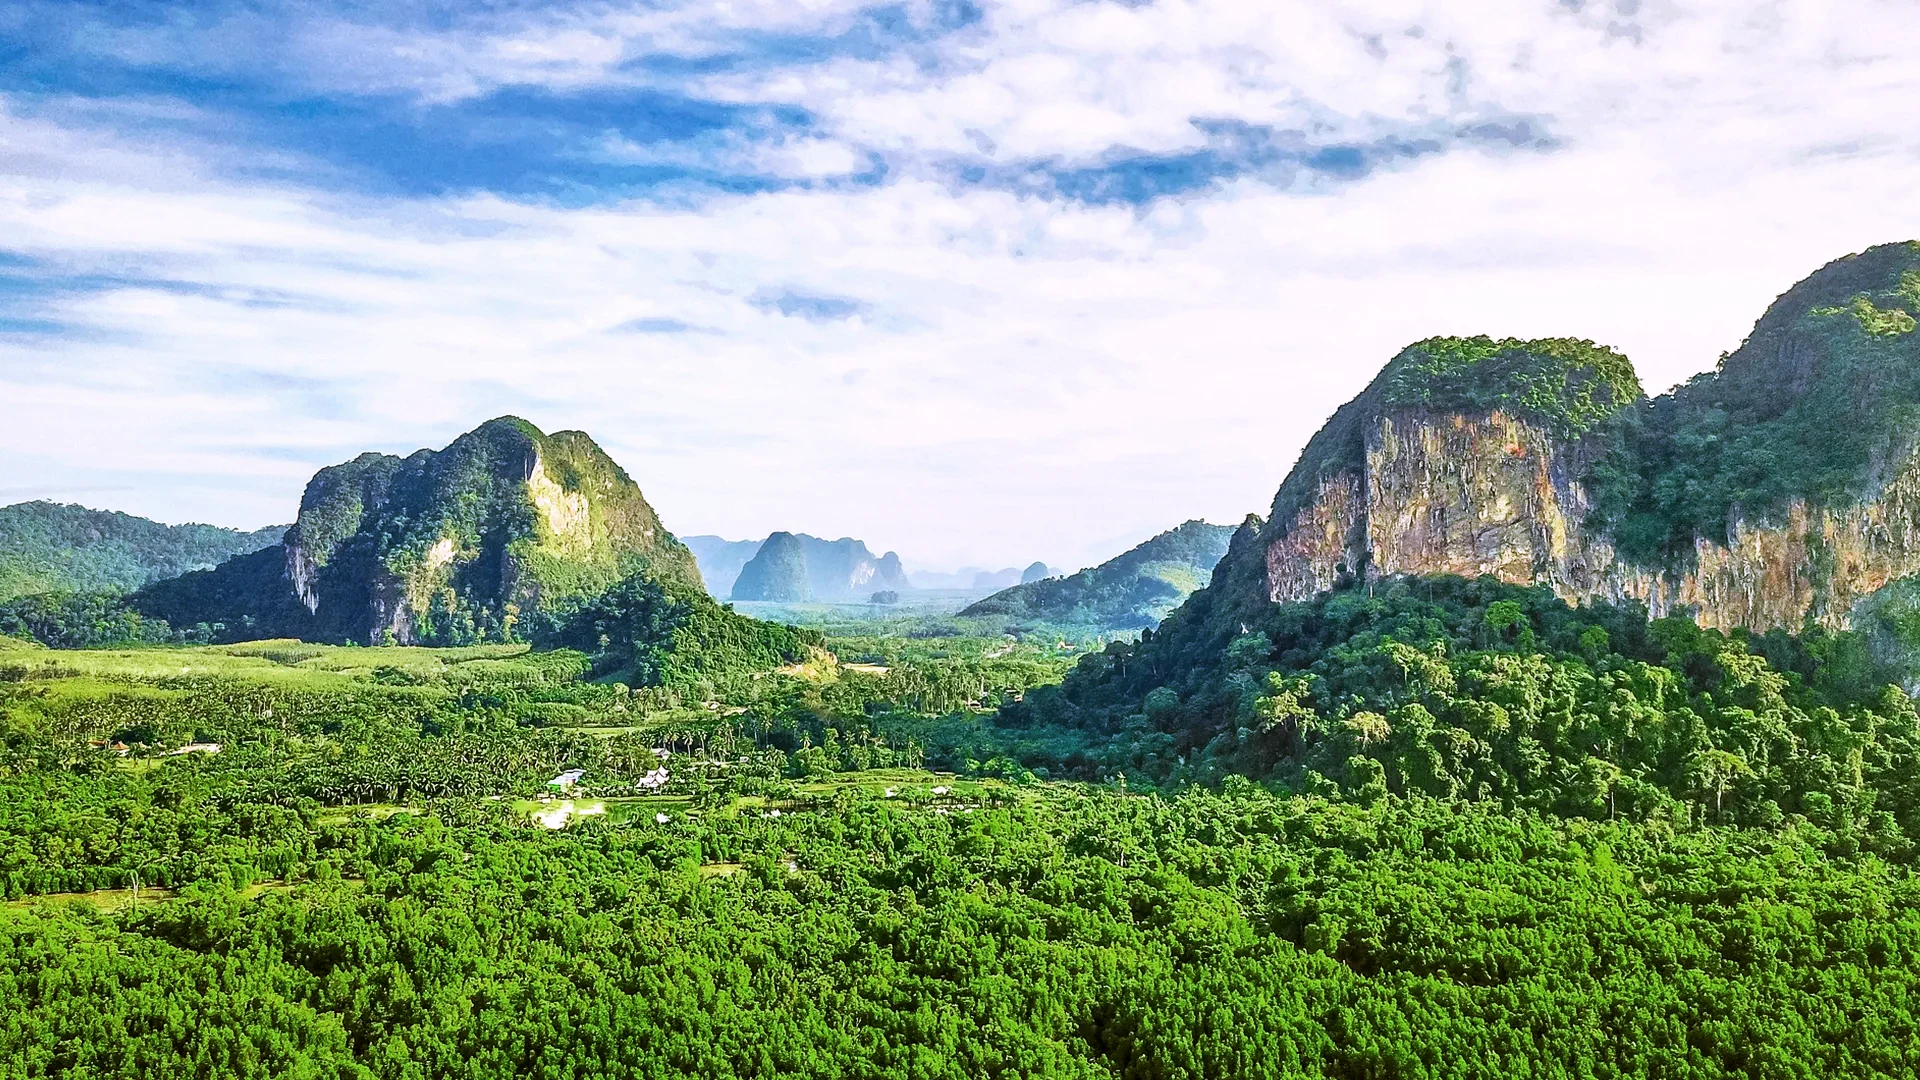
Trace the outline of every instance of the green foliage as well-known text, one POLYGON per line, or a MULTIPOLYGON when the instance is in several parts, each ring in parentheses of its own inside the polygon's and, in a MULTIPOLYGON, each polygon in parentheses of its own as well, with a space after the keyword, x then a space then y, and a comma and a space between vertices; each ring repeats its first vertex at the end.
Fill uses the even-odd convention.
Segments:
MULTIPOLYGON (((167 623, 192 640, 224 643, 280 636, 316 639, 322 636, 315 621, 289 589, 285 575, 285 557, 283 549, 275 547, 232 558, 213 570, 197 571, 153 584, 125 598, 124 605, 146 619, 167 623)), ((332 641, 357 640, 342 632, 331 637, 332 641)))
POLYGON ((595 655, 597 671, 639 686, 663 686, 704 699, 711 699, 722 689, 805 658, 825 641, 820 633, 750 619, 718 604, 701 589, 635 574, 555 620, 551 629, 539 635, 542 643, 577 649, 595 655))
POLYGON ((1647 623, 1639 610, 1572 610, 1544 590, 1444 579, 1396 583, 1377 595, 1336 592, 1307 605, 1274 605, 1254 630, 1228 637, 1179 615, 1136 646, 1118 644, 1068 677, 1063 688, 1067 721, 1134 746, 1166 736, 1158 754, 1135 767, 1160 783, 1241 773, 1309 792, 1326 780, 1359 798, 1391 793, 1531 807, 1563 815, 1730 822, 1770 828, 1797 818, 1844 831, 1846 844, 1904 857, 1920 834, 1920 790, 1913 786, 1920 736, 1913 705, 1875 670, 1858 635, 1724 636, 1679 618, 1647 623))
POLYGON ((404 463, 399 457, 369 452, 342 464, 321 469, 310 480, 303 494, 296 523, 288 531, 286 542, 303 550, 316 568, 326 566, 340 547, 360 532, 366 514, 384 504, 394 476, 404 463))
POLYGON ((28 638, 56 648, 85 648, 165 643, 176 640, 172 627, 164 620, 149 619, 132 609, 119 594, 58 592, 31 594, 0 603, 0 635, 28 638))
POLYGON ((1205 586, 1226 550, 1234 529, 1192 520, 1148 540, 1105 563, 1063 578, 1047 578, 1003 590, 964 609, 960 617, 1003 620, 1016 633, 1037 624, 1096 632, 1130 631, 1154 625, 1195 590, 1205 586))
POLYGON ((1571 438, 1590 434, 1643 395, 1630 361, 1619 353, 1590 341, 1558 338, 1527 341, 1480 336, 1432 338, 1407 347, 1383 372, 1383 405, 1481 412, 1501 411, 1536 423, 1561 436, 1571 438))
POLYGON ((0 601, 34 593, 125 592, 194 570, 209 568, 230 557, 278 544, 285 527, 268 528, 247 533, 199 524, 169 526, 130 515, 41 501, 0 507, 0 601))
POLYGON ((146 858, 177 895, 104 914, 48 900, 0 911, 0 1047, 19 1075, 680 1077, 871 1076, 1481 1076, 1499 1072, 1699 1078, 1746 1074, 1761 1060, 1783 1075, 1911 1075, 1920 917, 1910 873, 1871 858, 1833 858, 1808 838, 1573 821, 1380 797, 1372 808, 1273 796, 1250 786, 1171 799, 1049 788, 949 811, 849 790, 778 818, 718 813, 546 834, 451 801, 435 812, 346 819, 262 800, 215 763, 86 781, 4 782, 22 879, 108 857, 124 867, 146 858))
MULTIPOLYGON (((126 653, 20 652, 24 668, 0 684, 0 1073, 19 1076, 1086 1077, 1911 1075, 1919 1065, 1920 889, 1901 827, 1914 713, 1898 691, 1832 684, 1834 640, 1728 639, 1686 625, 1560 608, 1538 593, 1438 582, 1432 595, 1341 596, 1219 641, 1228 669, 1170 682, 1152 664, 1198 653, 1179 623, 1079 659, 1067 693, 1041 685, 1069 662, 1038 645, 982 639, 834 639, 852 666, 807 665, 729 687, 726 708, 686 708, 673 690, 576 681, 590 662, 578 652, 338 648, 294 642, 126 653), (1226 691, 1250 697, 1248 740, 1324 725, 1329 744, 1291 795, 1237 773, 1177 794, 1142 793, 1159 753, 1226 691), (1444 752, 1443 723, 1492 723, 1533 732, 1552 776, 1512 798, 1427 796, 1441 776, 1411 737, 1444 752), (1040 766, 1041 742, 972 714, 934 717, 954 696, 1015 698, 1023 720, 1088 721, 1091 672, 1102 685, 1140 678, 1142 730, 1098 732, 1040 766), (1582 717, 1580 679, 1604 680, 1621 746, 1687 745, 1686 708, 1712 738, 1677 764, 1684 801, 1649 797, 1634 753, 1612 754, 1582 717), (924 773, 898 729, 934 734, 971 725, 972 780, 924 773), (1045 780, 1111 751, 1139 762, 1100 788, 1045 780), (581 804, 598 812, 565 829, 534 827, 528 816, 581 804), (583 774, 573 799, 535 800, 566 769, 583 774), (1778 820, 1755 797, 1787 792, 1778 820)), ((699 599, 635 580, 602 627, 665 627, 699 599)), ((1187 751, 1200 772, 1228 756, 1187 751)))
MULTIPOLYGON (((1813 309, 1810 314, 1816 317, 1827 318, 1851 314, 1864 332, 1873 336, 1891 336, 1914 332, 1916 321, 1912 315, 1899 308, 1883 310, 1875 306, 1871 299, 1865 296, 1857 296, 1847 308, 1827 307, 1813 309)), ((1903 289, 1901 295, 1906 296, 1903 289)))
POLYGON ((1611 529, 1622 552, 1642 563, 1670 566, 1691 556, 1695 535, 1724 540, 1730 520, 1778 518, 1796 498, 1818 506, 1848 507, 1875 493, 1888 474, 1914 447, 1913 432, 1920 421, 1920 337, 1911 332, 1920 306, 1920 247, 1896 243, 1841 259, 1806 279, 1772 305, 1742 347, 1723 359, 1718 371, 1704 374, 1624 416, 1592 478, 1598 523, 1611 529))
POLYGON ((143 590, 133 602, 143 613, 179 626, 217 626, 216 641, 271 636, 377 644, 386 640, 448 646, 521 640, 520 620, 545 610, 565 610, 635 573, 698 589, 698 572, 691 553, 665 530, 633 481, 582 432, 543 434, 523 420, 504 416, 467 433, 440 451, 420 451, 403 460, 372 453, 322 471, 310 482, 286 547, 143 590))

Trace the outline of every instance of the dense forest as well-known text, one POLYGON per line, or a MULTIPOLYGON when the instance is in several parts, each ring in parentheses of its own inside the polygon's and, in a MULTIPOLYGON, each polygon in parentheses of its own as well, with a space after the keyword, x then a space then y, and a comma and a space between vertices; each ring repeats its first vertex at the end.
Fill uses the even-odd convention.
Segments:
POLYGON ((1086 652, 1002 639, 794 636, 796 659, 753 653, 759 678, 636 680, 635 672, 729 640, 688 595, 637 585, 554 630, 581 648, 340 648, 297 642, 79 652, 1 643, 0 1068, 6 1075, 343 1076, 1668 1076, 1910 1075, 1920 1063, 1914 977, 1920 950, 1915 708, 1850 635, 1733 637, 1487 582, 1436 581, 1274 607, 1266 621, 1222 641, 1187 631, 1188 611, 1141 639, 1086 652))
MULTIPOLYGON (((1518 416, 1561 442, 1525 491, 1583 490, 1624 549, 1678 566, 1741 513, 1908 498, 1890 463, 1912 453, 1920 247, 1892 245, 1833 264, 1781 299, 1715 375, 1649 401, 1624 357, 1586 340, 1435 338, 1408 347, 1310 442, 1263 520, 1231 532, 1191 522, 1098 570, 1025 584, 959 616, 877 610, 808 629, 753 620, 712 599, 626 475, 578 432, 547 436, 509 417, 406 461, 370 454, 316 476, 286 542, 134 593, 58 588, 0 602, 0 1077, 1102 1077, 1909 1077, 1920 1065, 1920 675, 1899 643, 1920 641, 1920 594, 1876 585, 1847 619, 1725 631, 1631 602, 1572 605, 1565 582, 1380 572, 1315 502, 1380 451, 1383 416, 1518 416), (1341 559, 1307 600, 1279 603, 1268 573, 1285 527, 1318 523, 1341 559), (255 637, 286 624, 331 642, 255 637)), ((757 573, 805 583, 804 548, 775 536, 757 573)), ((1459 508, 1412 493, 1401 508, 1424 527, 1459 508)), ((1839 558, 1813 542, 1794 573, 1826 572, 1839 558)), ((1496 444, 1489 476, 1532 452, 1496 444)))
POLYGON ((0 602, 26 595, 53 593, 126 593, 156 581, 215 566, 232 556, 279 544, 285 526, 246 532, 199 524, 171 526, 127 514, 42 501, 0 507, 0 602))

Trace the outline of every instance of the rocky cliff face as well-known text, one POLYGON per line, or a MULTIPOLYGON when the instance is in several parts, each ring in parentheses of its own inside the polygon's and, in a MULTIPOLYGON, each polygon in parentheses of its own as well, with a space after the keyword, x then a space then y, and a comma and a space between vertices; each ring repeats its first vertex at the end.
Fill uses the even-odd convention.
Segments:
POLYGON ((250 636, 284 635, 331 641, 455 644, 511 636, 519 622, 602 592, 631 573, 700 588, 692 554, 665 530, 633 481, 582 432, 543 433, 527 422, 509 417, 488 422, 439 451, 421 450, 404 459, 372 453, 318 472, 306 489, 299 516, 276 552, 279 572, 270 576, 256 561, 226 566, 147 596, 145 611, 181 625, 212 621, 245 628, 250 636))
POLYGON ((1347 582, 1424 575, 1492 576, 1514 584, 1544 584, 1570 603, 1639 601, 1655 616, 1689 612, 1705 627, 1799 628, 1811 621, 1835 630, 1846 628, 1858 603, 1900 578, 1920 572, 1920 458, 1910 458, 1878 496, 1850 508, 1814 510, 1804 499, 1792 501, 1779 521, 1732 519, 1726 541, 1699 536, 1687 558, 1670 567, 1638 565, 1620 555, 1606 532, 1591 521, 1593 502, 1586 479, 1597 449, 1591 442, 1565 442, 1533 425, 1498 412, 1476 415, 1400 411, 1379 417, 1365 432, 1363 467, 1323 479, 1316 497, 1263 538, 1268 599, 1278 601, 1304 600, 1347 582))
MULTIPOLYGON (((1920 246, 1893 245, 1835 263, 1781 299, 1717 375, 1703 377, 1666 399, 1620 403, 1573 430, 1533 392, 1507 392, 1515 367, 1479 354, 1446 373, 1453 378, 1478 375, 1480 393, 1420 401, 1404 393, 1410 369, 1429 370, 1420 346, 1412 347, 1318 434, 1285 484, 1259 539, 1267 600, 1295 602, 1346 584, 1420 575, 1493 576, 1510 583, 1545 585, 1570 602, 1641 601, 1652 615, 1689 614, 1710 628, 1848 628, 1873 595, 1920 570, 1920 426, 1908 396, 1920 401, 1920 351, 1904 304, 1920 311, 1920 246), (1639 507, 1635 527, 1655 526, 1683 537, 1653 558, 1626 554, 1615 530, 1623 515, 1598 512, 1608 486, 1639 507), (1772 505, 1752 510, 1727 496, 1729 475, 1770 496, 1772 505), (1694 501, 1679 507, 1716 524, 1681 529, 1691 519, 1673 508, 1676 490, 1694 501)), ((1582 362, 1560 366, 1569 381, 1588 379, 1582 362)), ((1524 353, 1543 343, 1496 343, 1524 353)))

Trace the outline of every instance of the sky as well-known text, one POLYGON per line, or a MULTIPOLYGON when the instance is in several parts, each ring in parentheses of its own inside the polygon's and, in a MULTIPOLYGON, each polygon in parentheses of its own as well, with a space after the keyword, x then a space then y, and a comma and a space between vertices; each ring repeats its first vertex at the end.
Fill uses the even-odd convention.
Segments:
POLYGON ((1308 436, 1405 344, 1436 334, 1587 337, 1625 351, 1651 391, 1711 368, 1780 292, 1828 261, 1877 243, 1920 237, 1919 5, 1911 0, 1541 0, 1461 4, 1276 0, 807 0, 147 3, 14 0, 0 8, 0 503, 39 497, 242 528, 290 521, 311 472, 364 451, 433 448, 498 414, 592 434, 635 478, 674 532, 758 538, 775 529, 858 537, 918 568, 1090 564, 1190 517, 1229 523, 1265 509, 1308 436))

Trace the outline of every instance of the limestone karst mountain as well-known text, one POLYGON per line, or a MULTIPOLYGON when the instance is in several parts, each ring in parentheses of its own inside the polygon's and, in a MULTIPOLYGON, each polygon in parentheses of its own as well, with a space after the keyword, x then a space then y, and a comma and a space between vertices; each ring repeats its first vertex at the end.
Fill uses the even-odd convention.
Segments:
POLYGON ((758 552, 742 569, 733 587, 731 598, 737 600, 787 602, 806 602, 815 599, 804 544, 794 533, 775 532, 762 542, 758 552))
POLYGON ((762 542, 753 557, 743 565, 727 594, 735 600, 800 602, 805 601, 843 603, 868 601, 876 591, 900 592, 912 588, 896 553, 890 551, 876 558, 862 541, 850 538, 827 541, 809 535, 777 532, 762 542))
POLYGON ((1213 582, 1168 627, 1201 620, 1252 626, 1265 606, 1397 577, 1490 575, 1508 583, 1545 586, 1569 602, 1639 602, 1653 615, 1688 614, 1709 628, 1897 628, 1914 625, 1915 597, 1908 580, 1920 567, 1920 242, 1880 246, 1829 264, 1781 296, 1719 368, 1654 399, 1644 397, 1628 359, 1602 346, 1575 340, 1432 339, 1409 346, 1314 436, 1276 494, 1270 518, 1245 526, 1213 582))
POLYGON ((527 421, 505 416, 486 423, 439 451, 421 450, 405 458, 371 453, 320 471, 308 484, 297 519, 280 544, 205 571, 149 587, 134 599, 143 612, 179 627, 216 622, 243 636, 287 635, 319 640, 445 644, 510 636, 524 620, 540 618, 635 574, 698 590, 700 578, 691 552, 665 529, 633 480, 583 432, 542 433, 527 421))

